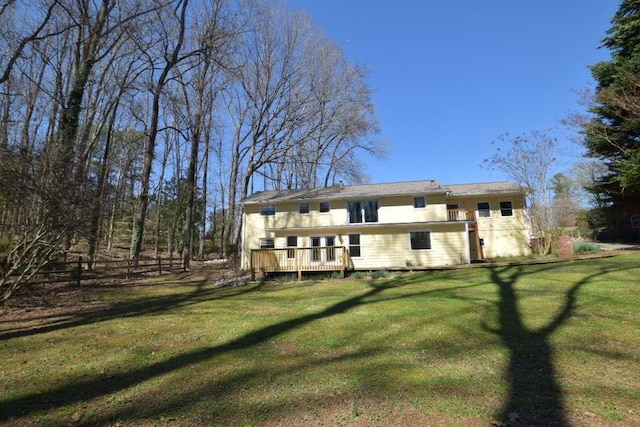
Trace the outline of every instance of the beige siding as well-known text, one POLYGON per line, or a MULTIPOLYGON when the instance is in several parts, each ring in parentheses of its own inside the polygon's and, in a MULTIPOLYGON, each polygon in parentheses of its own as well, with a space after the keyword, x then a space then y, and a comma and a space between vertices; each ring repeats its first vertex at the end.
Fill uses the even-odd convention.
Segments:
POLYGON ((468 247, 464 224, 453 224, 428 227, 382 227, 369 230, 360 230, 361 258, 352 258, 355 269, 382 269, 394 267, 405 267, 410 264, 416 266, 436 266, 460 264, 468 264, 468 247), (431 250, 411 250, 409 231, 431 231, 431 250))
POLYGON ((447 204, 458 203, 460 211, 471 210, 476 211, 478 236, 484 240, 483 253, 488 258, 528 254, 528 238, 523 198, 506 196, 450 197, 442 195, 426 195, 427 207, 417 209, 413 207, 413 196, 379 197, 378 224, 348 225, 347 200, 331 201, 331 210, 327 213, 319 213, 319 202, 310 202, 310 213, 301 215, 298 210, 299 203, 276 203, 276 216, 261 216, 259 205, 244 205, 242 268, 249 268, 249 250, 259 248, 260 238, 270 237, 275 238, 275 247, 280 248, 286 247, 286 236, 293 235, 301 236, 297 244, 301 247, 309 246, 309 236, 336 236, 336 246, 348 246, 348 233, 360 234, 362 257, 353 259, 355 268, 370 269, 380 269, 405 266, 409 263, 418 266, 434 266, 469 263, 469 244, 464 222, 413 226, 405 224, 432 221, 447 221, 447 204), (424 251, 410 251, 409 231, 431 230, 432 249, 424 251), (491 206, 491 218, 477 218, 477 202, 489 202, 491 206), (513 206, 513 217, 500 216, 499 201, 511 201, 513 206), (277 233, 266 230, 277 229, 277 233), (299 230, 290 231, 291 227, 299 230))
POLYGON ((476 214, 478 235, 484 241, 483 252, 485 258, 491 258, 524 255, 529 253, 529 238, 526 225, 527 220, 523 197, 504 196, 494 197, 481 196, 479 197, 460 199, 450 198, 446 203, 458 203, 461 209, 474 210, 476 214), (490 202, 490 217, 478 217, 477 202, 490 202), (513 208, 513 216, 502 216, 499 205, 500 201, 511 201, 513 208))
POLYGON ((447 221, 447 212, 444 194, 432 195, 422 195, 418 194, 415 196, 426 196, 426 208, 413 208, 413 196, 384 197, 379 199, 379 222, 384 223, 413 222, 436 221, 447 221))

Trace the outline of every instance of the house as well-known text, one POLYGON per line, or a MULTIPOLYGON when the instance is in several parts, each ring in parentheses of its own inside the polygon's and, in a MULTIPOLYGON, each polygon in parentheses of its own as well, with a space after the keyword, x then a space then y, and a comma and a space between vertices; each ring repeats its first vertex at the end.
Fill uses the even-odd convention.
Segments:
POLYGON ((520 186, 507 182, 445 185, 433 180, 347 186, 341 185, 312 189, 257 192, 243 200, 241 264, 243 268, 264 273, 289 271, 296 272, 324 270, 342 271, 349 270, 375 270, 423 266, 427 267, 466 264, 486 258, 523 255, 529 252, 529 234, 525 200, 526 195, 520 186))

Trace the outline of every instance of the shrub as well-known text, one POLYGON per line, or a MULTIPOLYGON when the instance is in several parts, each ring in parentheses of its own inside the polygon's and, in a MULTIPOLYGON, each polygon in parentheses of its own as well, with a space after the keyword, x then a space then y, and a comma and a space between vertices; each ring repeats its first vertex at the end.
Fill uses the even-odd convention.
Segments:
POLYGON ((578 241, 574 241, 573 243, 573 247, 574 253, 592 253, 599 252, 600 250, 599 246, 591 242, 578 241))
POLYGON ((389 276, 389 272, 385 270, 377 270, 371 274, 372 279, 385 278, 389 276))

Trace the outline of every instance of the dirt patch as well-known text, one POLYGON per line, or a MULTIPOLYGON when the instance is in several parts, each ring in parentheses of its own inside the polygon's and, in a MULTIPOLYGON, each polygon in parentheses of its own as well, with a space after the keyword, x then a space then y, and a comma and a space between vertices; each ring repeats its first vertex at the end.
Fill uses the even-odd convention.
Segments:
POLYGON ((188 272, 179 272, 164 274, 160 277, 156 274, 148 277, 140 277, 129 279, 93 279, 83 281, 80 287, 73 283, 41 283, 25 284, 6 302, 4 306, 0 305, 0 318, 5 325, 13 321, 32 322, 45 318, 49 320, 92 313, 113 307, 112 303, 104 301, 100 291, 110 288, 129 288, 137 286, 147 286, 164 282, 184 282, 193 277, 199 277, 213 285, 222 287, 243 285, 248 281, 248 276, 231 268, 212 267, 198 263, 188 272))

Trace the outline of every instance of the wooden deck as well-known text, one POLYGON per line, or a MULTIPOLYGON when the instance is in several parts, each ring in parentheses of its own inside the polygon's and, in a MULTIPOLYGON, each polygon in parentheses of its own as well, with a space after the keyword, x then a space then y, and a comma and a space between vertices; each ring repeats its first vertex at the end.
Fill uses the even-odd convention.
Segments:
POLYGON ((321 246, 319 247, 299 247, 264 249, 251 249, 250 265, 252 280, 255 280, 255 275, 259 272, 263 274, 287 272, 296 272, 300 280, 303 272, 333 271, 337 271, 344 275, 350 264, 347 247, 341 246, 321 246))

